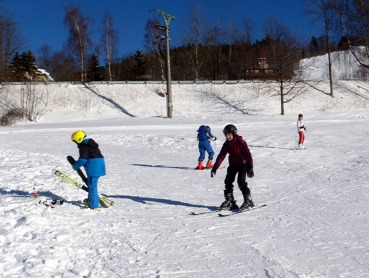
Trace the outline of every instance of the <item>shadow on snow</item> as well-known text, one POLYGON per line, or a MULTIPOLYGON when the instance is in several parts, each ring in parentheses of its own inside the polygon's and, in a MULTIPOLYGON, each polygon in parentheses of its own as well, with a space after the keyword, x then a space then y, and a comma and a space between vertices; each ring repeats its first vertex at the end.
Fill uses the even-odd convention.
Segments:
POLYGON ((124 108, 116 102, 109 98, 100 94, 96 88, 94 88, 88 84, 87 83, 83 83, 86 89, 87 89, 94 94, 99 97, 110 103, 116 108, 126 115, 130 117, 134 117, 136 116, 130 113, 124 108))
POLYGON ((252 144, 248 145, 251 148, 263 148, 278 149, 293 150, 297 149, 295 148, 279 147, 268 146, 254 145, 250 145, 252 144))
MULTIPOLYGON (((205 208, 211 211, 218 209, 214 206, 209 206, 192 204, 183 202, 166 199, 159 198, 143 197, 138 196, 120 195, 109 195, 111 196, 106 195, 107 197, 112 198, 116 198, 129 199, 136 202, 144 204, 151 204, 152 202, 175 206, 182 206, 196 208, 205 208)), ((17 190, 12 190, 8 191, 0 188, 0 195, 9 195, 9 197, 31 198, 32 194, 33 193, 25 191, 17 190)), ((56 200, 64 199, 60 196, 52 193, 49 191, 38 191, 39 197, 46 197, 51 199, 56 200)), ((73 205, 79 206, 83 203, 80 201, 65 201, 65 203, 69 203, 73 205)))
MULTIPOLYGON (((169 205, 178 206, 182 206, 198 208, 206 208, 212 211, 212 210, 216 210, 218 208, 215 206, 208 206, 192 204, 179 201, 158 198, 142 197, 137 196, 119 195, 111 195, 107 197, 113 198, 117 198, 130 199, 130 200, 144 204, 149 204, 152 202, 161 203, 169 205)), ((163 165, 141 164, 132 164, 130 165, 142 167, 159 168, 181 169, 182 170, 195 170, 195 169, 191 167, 171 166, 163 165)))
MULTIPOLYGON (((9 195, 12 197, 31 197, 32 195, 32 193, 30 192, 18 190, 12 190, 8 191, 3 189, 0 189, 0 195, 9 195)), ((64 199, 58 195, 54 194, 49 191, 37 191, 38 195, 41 197, 46 197, 52 199, 64 199)))
POLYGON ((132 164, 130 165, 143 167, 158 168, 169 168, 174 169, 191 170, 195 170, 195 168, 187 167, 175 166, 159 165, 143 164, 132 164))
POLYGON ((206 208, 210 210, 215 210, 218 208, 214 206, 209 206, 192 204, 179 201, 177 201, 166 199, 159 198, 143 197, 138 196, 120 195, 110 195, 106 197, 112 198, 116 198, 129 199, 136 202, 144 204, 150 204, 153 202, 167 204, 165 205, 182 206, 196 208, 206 208))

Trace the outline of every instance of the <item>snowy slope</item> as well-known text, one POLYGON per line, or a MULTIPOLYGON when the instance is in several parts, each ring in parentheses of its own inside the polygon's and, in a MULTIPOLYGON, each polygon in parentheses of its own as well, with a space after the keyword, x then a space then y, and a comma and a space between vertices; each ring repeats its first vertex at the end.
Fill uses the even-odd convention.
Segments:
MULTIPOLYGON (((338 82, 336 86, 336 96, 333 100, 324 93, 314 90, 287 106, 287 116, 279 116, 278 98, 265 95, 255 88, 259 84, 217 85, 174 85, 174 119, 166 119, 165 100, 156 95, 157 85, 109 86, 109 97, 104 98, 75 85, 68 85, 69 90, 50 90, 49 111, 36 123, 0 128, 0 214, 2 219, 0 229, 0 277, 240 277, 369 277, 368 215, 369 189, 368 110, 369 96, 364 88, 369 88, 367 83, 338 82), (223 142, 222 129, 227 123, 234 123, 248 143, 254 159, 255 177, 248 180, 256 204, 269 204, 265 208, 226 218, 220 218, 214 213, 196 216, 189 215, 191 211, 199 212, 212 210, 223 201, 223 183, 226 172, 226 161, 213 179, 208 171, 194 171, 198 156, 196 130, 200 124, 210 125, 218 140, 212 144, 217 154, 223 142), (96 212, 79 209, 82 201, 86 196, 85 192, 56 180, 52 174, 53 169, 61 169, 77 177, 64 157, 78 154, 75 144, 70 141, 70 134, 77 129, 82 129, 99 143, 107 163, 108 175, 100 180, 99 190, 116 201, 116 206, 96 212), (297 151, 296 112, 304 112, 307 129, 306 150, 297 151), (66 203, 53 209, 38 204, 38 200, 66 198, 66 203), (34 187, 41 196, 36 199, 31 197, 34 187), (55 100, 57 96, 68 101, 62 105, 55 100)), ((243 201, 236 184, 235 195, 239 203, 243 201)), ((99 92, 106 91, 106 85, 96 86, 99 92)), ((325 91, 328 84, 318 83, 318 87, 325 91)))
MULTIPOLYGON (((369 179, 368 121, 369 117, 369 84, 365 82, 336 81, 335 98, 330 97, 327 82, 310 82, 306 93, 286 105, 286 116, 280 116, 279 98, 274 92, 278 84, 251 82, 232 84, 173 84, 174 119, 166 119, 165 99, 156 94, 165 88, 165 84, 89 84, 52 83, 31 88, 48 100, 39 104, 40 117, 36 123, 24 122, 14 126, 0 128, 0 277, 12 278, 27 277, 216 277, 310 277, 369 277, 368 221, 369 179), (228 163, 224 162, 213 179, 208 171, 195 171, 198 155, 196 131, 200 124, 209 124, 218 140, 212 143, 217 155, 223 143, 222 128, 232 122, 248 143, 254 159, 255 177, 248 180, 254 202, 268 207, 221 219, 215 212, 192 217, 191 212, 213 211, 223 200, 223 184, 228 163), (81 209, 81 202, 86 196, 85 192, 58 180, 52 174, 54 169, 60 169, 78 178, 66 160, 67 155, 78 156, 78 150, 69 137, 77 129, 82 129, 98 142, 106 159, 108 174, 100 180, 99 191, 114 199, 117 205, 97 212, 81 209), (303 112, 307 129, 306 150, 297 151, 296 116, 303 112), (65 199, 66 203, 54 209, 38 203, 47 199, 65 199), (35 189, 39 194, 38 199, 31 196, 35 189)), ((4 100, 20 101, 24 85, 1 84, 0 112, 5 111, 4 100)), ((325 69, 315 62, 314 80, 320 79, 325 69)), ((335 73, 345 74, 347 67, 335 66, 335 73)), ((235 183, 235 198, 242 204, 241 195, 235 183)))

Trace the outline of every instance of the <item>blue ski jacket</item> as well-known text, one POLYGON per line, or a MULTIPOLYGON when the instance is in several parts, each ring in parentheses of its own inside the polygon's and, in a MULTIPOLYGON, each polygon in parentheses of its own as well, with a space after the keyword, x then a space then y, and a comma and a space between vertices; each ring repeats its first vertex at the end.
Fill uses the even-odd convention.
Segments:
POLYGON ((87 175, 87 177, 98 177, 106 175, 106 171, 105 160, 98 146, 99 146, 94 140, 90 138, 85 138, 81 144, 78 144, 79 152, 79 158, 74 164, 72 169, 77 170, 82 166, 84 167, 87 175))
POLYGON ((209 139, 213 141, 216 140, 216 137, 212 135, 211 130, 209 126, 201 125, 197 131, 198 132, 197 139, 200 142, 206 143, 205 142, 209 143, 209 139))

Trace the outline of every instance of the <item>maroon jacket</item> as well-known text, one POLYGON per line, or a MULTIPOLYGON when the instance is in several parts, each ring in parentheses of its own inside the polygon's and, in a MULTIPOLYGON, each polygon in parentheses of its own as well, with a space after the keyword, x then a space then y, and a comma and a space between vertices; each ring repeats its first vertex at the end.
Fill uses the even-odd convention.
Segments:
POLYGON ((233 139, 232 141, 226 141, 223 145, 221 150, 217 158, 213 168, 218 169, 221 164, 228 153, 229 155, 229 165, 242 165, 247 164, 248 166, 248 170, 253 170, 253 160, 250 152, 246 142, 245 142, 241 136, 236 135, 233 139))

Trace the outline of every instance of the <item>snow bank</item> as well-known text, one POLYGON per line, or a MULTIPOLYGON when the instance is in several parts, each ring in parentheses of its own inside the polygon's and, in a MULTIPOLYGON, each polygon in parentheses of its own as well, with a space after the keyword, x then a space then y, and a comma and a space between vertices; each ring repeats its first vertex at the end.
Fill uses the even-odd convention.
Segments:
MULTIPOLYGON (((146 117, 167 117, 166 98, 157 94, 158 91, 166 92, 166 84, 152 84, 100 83, 82 84, 62 83, 32 84, 35 94, 42 96, 42 100, 38 100, 39 115, 37 122, 54 122, 117 118, 146 117)), ((210 115, 217 118, 232 114, 249 115, 275 115, 280 114, 280 107, 279 84, 272 82, 245 82, 236 84, 181 84, 176 83, 172 85, 173 105, 173 116, 178 117, 195 117, 202 118, 210 115)), ((353 109, 368 109, 369 86, 366 82, 340 81, 334 84, 334 98, 330 98, 328 82, 310 82, 305 86, 303 94, 291 101, 285 104, 285 114, 312 113, 320 111, 349 111, 353 109)), ((17 102, 21 100, 25 85, 20 84, 16 85, 1 85, 2 103, 12 101, 17 102)), ((6 107, 2 105, 2 112, 6 107)), ((289 84, 285 84, 287 89, 289 84)))

